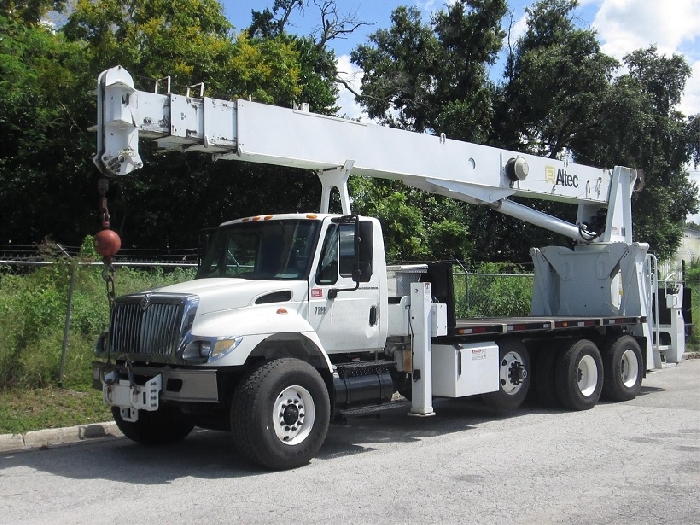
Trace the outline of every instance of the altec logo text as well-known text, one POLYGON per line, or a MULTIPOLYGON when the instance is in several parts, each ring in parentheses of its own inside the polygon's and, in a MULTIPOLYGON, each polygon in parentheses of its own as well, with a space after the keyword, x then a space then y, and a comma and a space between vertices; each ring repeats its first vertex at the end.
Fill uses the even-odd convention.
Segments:
POLYGON ((550 184, 571 187, 578 187, 578 176, 576 175, 567 174, 565 169, 557 169, 548 165, 545 169, 545 180, 550 184))

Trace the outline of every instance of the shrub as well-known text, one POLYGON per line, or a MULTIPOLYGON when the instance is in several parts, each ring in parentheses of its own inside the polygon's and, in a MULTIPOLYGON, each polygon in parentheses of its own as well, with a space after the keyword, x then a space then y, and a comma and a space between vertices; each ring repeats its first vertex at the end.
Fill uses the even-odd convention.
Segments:
MULTIPOLYGON (((0 389, 13 387, 34 388, 44 387, 58 382, 68 301, 71 271, 75 271, 75 275, 71 319, 63 383, 75 387, 89 387, 92 381, 91 372, 92 351, 97 337, 108 326, 109 308, 101 266, 80 265, 62 259, 49 266, 19 275, 12 272, 6 267, 0 269, 0 389)), ((194 277, 194 271, 180 269, 166 273, 161 270, 137 270, 120 267, 115 276, 115 292, 119 295, 176 283, 194 277)))
POLYGON ((456 317, 485 317, 508 316, 521 316, 529 314, 532 294, 532 277, 519 266, 505 263, 482 263, 475 272, 455 276, 456 317))

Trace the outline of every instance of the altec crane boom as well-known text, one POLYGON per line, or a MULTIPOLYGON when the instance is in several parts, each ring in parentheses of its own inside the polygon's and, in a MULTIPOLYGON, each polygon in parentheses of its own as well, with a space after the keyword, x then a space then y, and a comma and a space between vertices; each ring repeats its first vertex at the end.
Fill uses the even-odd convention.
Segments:
POLYGON ((131 77, 126 70, 117 67, 101 73, 98 85, 98 152, 94 159, 100 171, 109 176, 126 175, 143 165, 137 149, 139 137, 155 139, 162 149, 206 152, 218 159, 240 160, 316 170, 323 184, 321 212, 327 212, 330 188, 339 187, 344 214, 351 212, 346 184, 349 173, 396 180, 419 189, 476 204, 487 204, 502 212, 546 228, 576 240, 588 242, 594 237, 579 225, 595 222, 600 208, 610 208, 605 225, 601 224, 599 242, 632 241, 630 196, 637 178, 637 171, 619 167, 611 171, 479 145, 342 119, 241 100, 232 101, 136 91, 131 77), (578 227, 508 200, 512 195, 579 204, 578 227))
POLYGON ((99 340, 95 353, 108 361, 94 363, 94 377, 124 434, 136 441, 154 444, 183 439, 194 425, 232 430, 237 447, 251 459, 272 468, 291 468, 310 460, 321 445, 330 419, 386 407, 396 389, 412 398, 412 414, 432 415, 432 397, 482 395, 489 404, 502 409, 518 407, 533 382, 534 361, 539 372, 533 383, 542 398, 578 410, 594 407, 601 393, 614 400, 634 398, 647 367, 660 366, 662 351, 668 360, 680 359, 683 348, 679 293, 670 293, 672 346, 659 346, 659 326, 648 313, 653 296, 646 245, 632 242, 631 195, 639 181, 637 170, 619 167, 606 170, 369 124, 239 100, 233 101, 137 91, 128 72, 118 67, 103 72, 98 79, 98 141, 95 162, 105 176, 125 176, 142 165, 137 146, 140 137, 155 139, 162 149, 210 152, 215 158, 267 163, 316 171, 322 183, 320 214, 263 215, 222 223, 194 281, 116 299, 109 330, 99 340), (493 208, 576 240, 576 248, 550 247, 530 250, 536 269, 530 318, 456 319, 451 265, 438 264, 386 267, 381 228, 377 220, 351 214, 347 182, 350 173, 396 180, 426 191, 493 208), (577 224, 572 224, 509 200, 513 196, 559 201, 578 205, 577 224), (340 191, 343 217, 327 214, 332 188, 340 191))

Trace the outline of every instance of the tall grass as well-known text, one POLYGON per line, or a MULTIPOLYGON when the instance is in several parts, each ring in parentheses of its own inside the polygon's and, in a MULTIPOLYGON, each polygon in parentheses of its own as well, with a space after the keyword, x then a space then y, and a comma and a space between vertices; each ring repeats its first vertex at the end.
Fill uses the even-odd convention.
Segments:
MULTIPOLYGON (((21 274, 13 273, 9 267, 0 268, 0 389, 17 388, 40 388, 58 384, 71 273, 75 270, 75 281, 70 328, 63 381, 66 388, 85 389, 91 385, 91 364, 94 344, 98 336, 108 326, 109 308, 104 280, 101 275, 101 267, 80 265, 73 261, 57 260, 54 264, 21 274)), ((193 277, 194 271, 179 269, 165 274, 161 269, 148 271, 119 268, 115 278, 115 291, 119 295, 179 282, 193 277)))
POLYGON ((529 314, 532 295, 533 277, 517 265, 501 263, 482 263, 474 273, 465 274, 455 273, 454 284, 456 304, 456 316, 468 318, 475 317, 517 316, 524 316, 529 314))
MULTIPOLYGON (((91 365, 94 344, 101 332, 107 328, 109 312, 105 283, 101 275, 101 266, 78 265, 75 261, 58 260, 52 265, 19 274, 8 267, 0 267, 0 390, 11 388, 41 388, 58 384, 71 271, 76 271, 71 320, 63 382, 67 388, 84 389, 91 385, 91 365)), ((477 274, 455 275, 455 289, 457 317, 472 317, 506 315, 528 315, 533 282, 529 276, 497 275, 504 270, 501 266, 489 263, 479 268, 477 274)), ((194 270, 176 270, 165 274, 162 269, 144 270, 121 268, 116 273, 115 286, 117 295, 125 294, 184 281, 194 276, 194 270)), ((695 335, 689 342, 696 347, 700 342, 700 300, 697 294, 700 289, 700 263, 694 262, 687 274, 687 284, 693 291, 693 319, 696 326, 695 335)), ((508 272, 513 274, 513 268, 509 267, 508 272)))

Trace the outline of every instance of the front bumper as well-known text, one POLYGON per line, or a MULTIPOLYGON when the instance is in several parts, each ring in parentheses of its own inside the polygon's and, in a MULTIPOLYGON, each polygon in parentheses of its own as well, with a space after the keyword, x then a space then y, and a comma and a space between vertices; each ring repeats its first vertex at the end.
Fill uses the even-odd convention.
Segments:
POLYGON ((174 368, 167 366, 134 366, 129 369, 123 365, 110 365, 96 360, 93 364, 93 387, 103 391, 104 400, 108 405, 134 409, 157 410, 160 401, 215 403, 219 401, 216 369, 194 369, 174 368))

